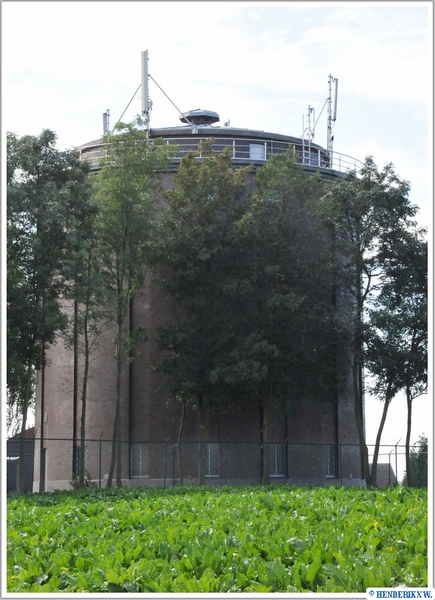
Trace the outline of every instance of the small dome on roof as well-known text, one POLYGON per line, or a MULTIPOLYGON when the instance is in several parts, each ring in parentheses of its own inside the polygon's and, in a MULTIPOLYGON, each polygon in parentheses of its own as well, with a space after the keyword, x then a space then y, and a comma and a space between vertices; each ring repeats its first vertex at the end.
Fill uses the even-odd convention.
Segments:
POLYGON ((218 113, 212 111, 206 110, 202 110, 201 108, 193 110, 180 114, 180 121, 184 123, 190 123, 196 125, 210 125, 219 121, 220 119, 218 113))

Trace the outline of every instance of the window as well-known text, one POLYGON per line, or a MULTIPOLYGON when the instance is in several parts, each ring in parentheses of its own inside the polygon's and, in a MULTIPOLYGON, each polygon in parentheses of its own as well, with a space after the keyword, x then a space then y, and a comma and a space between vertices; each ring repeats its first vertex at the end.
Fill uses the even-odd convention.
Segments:
POLYGON ((285 444, 270 444, 270 477, 284 477, 286 472, 285 465, 285 444))
POLYGON ((265 148, 263 144, 256 144, 250 143, 249 146, 249 155, 250 159, 259 160, 264 160, 265 158, 265 148))
POLYGON ((336 445, 326 445, 326 477, 336 477, 336 445))
POLYGON ((130 445, 130 469, 131 477, 149 477, 149 445, 142 443, 135 443, 130 445))
MULTIPOLYGON (((81 450, 81 446, 77 446, 76 449, 76 472, 79 473, 80 471, 80 462, 81 450)), ((87 446, 85 446, 84 451, 84 468, 85 472, 87 470, 88 460, 88 450, 87 446)))
POLYGON ((219 443, 208 443, 207 446, 206 462, 205 475, 208 476, 220 476, 220 447, 219 443))

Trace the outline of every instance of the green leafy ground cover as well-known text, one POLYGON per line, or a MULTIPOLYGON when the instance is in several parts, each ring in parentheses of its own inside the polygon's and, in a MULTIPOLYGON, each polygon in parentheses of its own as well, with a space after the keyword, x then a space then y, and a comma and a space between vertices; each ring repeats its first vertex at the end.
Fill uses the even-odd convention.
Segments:
POLYGON ((8 499, 7 592, 266 592, 364 592, 368 587, 427 586, 427 491, 397 487, 384 490, 372 490, 357 488, 300 488, 271 486, 266 488, 244 487, 233 488, 97 489, 13 497, 8 499))

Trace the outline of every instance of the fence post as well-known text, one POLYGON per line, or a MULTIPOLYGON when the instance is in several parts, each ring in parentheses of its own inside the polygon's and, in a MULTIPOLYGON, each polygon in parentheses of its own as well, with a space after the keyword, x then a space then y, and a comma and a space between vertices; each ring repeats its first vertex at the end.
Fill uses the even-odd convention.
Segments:
POLYGON ((164 461, 164 489, 166 486, 166 477, 167 459, 167 443, 169 439, 169 435, 165 442, 164 461))
MULTIPOLYGON (((389 454, 389 470, 388 474, 389 478, 389 487, 391 484, 391 452, 394 450, 391 450, 389 454)), ((396 474, 396 485, 397 483, 397 472, 396 474)))
POLYGON ((227 462, 228 452, 227 450, 228 436, 224 443, 224 485, 227 485, 227 462))
POLYGON ((343 485, 342 476, 342 454, 341 450, 342 446, 342 441, 340 441, 339 444, 339 467, 340 483, 341 487, 343 485))
POLYGON ((173 479, 172 487, 176 486, 175 485, 175 471, 176 457, 176 453, 175 446, 173 443, 172 448, 172 481, 173 479))
POLYGON ((396 482, 398 482, 398 472, 397 455, 397 447, 400 441, 401 441, 401 437, 396 444, 395 447, 395 462, 396 478, 396 482))
POLYGON ((102 452, 101 441, 104 431, 103 431, 100 437, 99 444, 99 489, 101 489, 101 470, 102 456, 102 452))

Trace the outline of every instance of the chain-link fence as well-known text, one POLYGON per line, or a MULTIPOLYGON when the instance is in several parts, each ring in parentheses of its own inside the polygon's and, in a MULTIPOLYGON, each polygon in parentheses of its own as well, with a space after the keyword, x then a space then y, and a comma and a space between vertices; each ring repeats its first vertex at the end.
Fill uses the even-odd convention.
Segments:
MULTIPOLYGON (((142 486, 162 487, 197 483, 200 479, 208 485, 235 485, 244 484, 257 485, 265 482, 295 485, 365 485, 360 448, 357 444, 296 443, 288 441, 275 441, 267 444, 251 441, 211 441, 206 443, 183 441, 179 443, 168 438, 164 441, 120 441, 121 484, 125 486, 142 486)), ((77 440, 60 438, 44 438, 41 446, 41 438, 34 438, 32 451, 28 449, 26 454, 35 458, 25 463, 26 475, 26 491, 51 491, 55 489, 69 489, 77 484, 80 472, 82 448, 77 440)), ((111 469, 114 450, 113 439, 85 439, 84 450, 84 484, 106 487, 112 469, 112 482, 116 483, 117 468, 111 469)), ((405 471, 405 447, 397 444, 393 446, 382 445, 380 449, 377 471, 377 486, 382 487, 396 485, 405 471)), ((8 447, 8 493, 17 489, 18 446, 8 447)), ((427 487, 427 458, 421 454, 413 468, 412 486, 427 487)), ((374 446, 368 446, 370 464, 373 456, 374 446)))
MULTIPOLYGON (((20 449, 20 440, 15 438, 12 442, 12 440, 7 441, 7 467, 6 471, 7 479, 7 492, 14 491, 18 489, 20 473, 19 471, 20 467, 19 459, 20 449)), ((31 491, 33 486, 34 472, 34 439, 25 438, 24 443, 24 478, 23 483, 24 487, 24 491, 31 491)))

